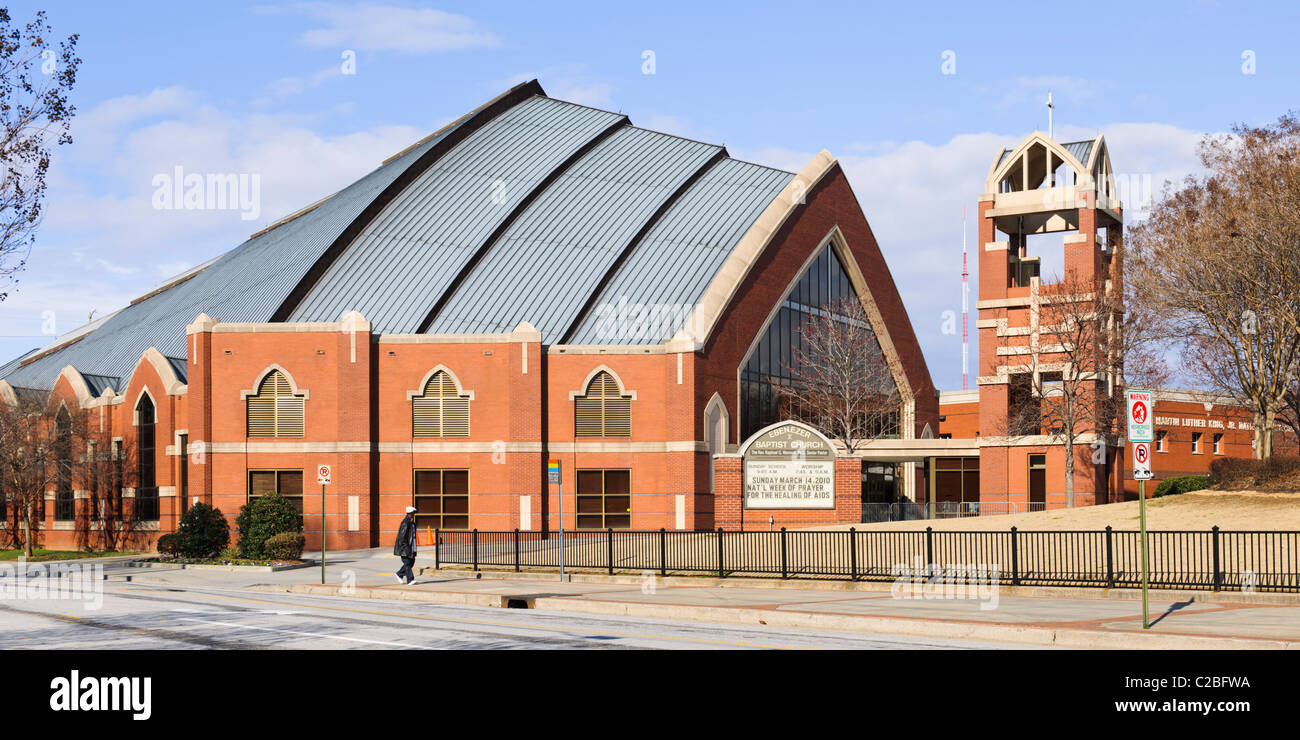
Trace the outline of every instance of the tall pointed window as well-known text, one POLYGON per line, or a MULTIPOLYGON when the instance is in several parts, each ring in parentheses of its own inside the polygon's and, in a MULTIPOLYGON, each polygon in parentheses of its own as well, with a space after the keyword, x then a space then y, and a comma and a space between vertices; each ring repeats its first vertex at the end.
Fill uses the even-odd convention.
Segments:
POLYGON ((426 383, 420 396, 413 397, 413 437, 469 437, 469 396, 461 393, 450 373, 439 370, 426 383))
POLYGON ((630 437, 630 419, 631 395, 622 395, 617 381, 610 372, 601 371, 588 384, 585 395, 574 398, 575 408, 575 437, 630 437))
POLYGON ((55 520, 60 521, 72 521, 75 517, 75 497, 72 485, 72 419, 66 407, 61 407, 56 416, 56 436, 55 443, 57 484, 55 498, 55 520))
POLYGON ((156 480, 156 444, 155 407, 148 394, 143 394, 137 406, 138 486, 135 496, 135 516, 138 521, 159 521, 159 498, 156 480))
POLYGON ((273 370, 261 381, 257 394, 247 397, 247 437, 302 437, 304 433, 304 397, 293 393, 287 377, 281 371, 273 370))
MULTIPOLYGON (((783 407, 777 387, 793 385, 796 381, 795 354, 804 342, 801 333, 804 325, 814 317, 826 317, 847 322, 854 320, 831 310, 844 301, 858 298, 847 273, 834 249, 828 243, 811 263, 783 300, 779 309, 741 370, 740 377, 741 411, 741 439, 747 438, 765 426, 798 415, 783 407)), ((872 433, 872 437, 898 437, 898 413, 887 416, 872 433)), ((888 388, 880 389, 883 394, 895 391, 891 380, 888 388)), ((874 350, 881 353, 879 342, 875 341, 874 350)))

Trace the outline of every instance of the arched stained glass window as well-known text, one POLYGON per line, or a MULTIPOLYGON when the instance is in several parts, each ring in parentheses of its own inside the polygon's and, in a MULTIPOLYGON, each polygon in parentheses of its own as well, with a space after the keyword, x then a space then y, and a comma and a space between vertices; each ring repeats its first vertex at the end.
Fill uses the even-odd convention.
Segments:
MULTIPOLYGON (((836 320, 851 321, 847 316, 841 317, 829 312, 836 304, 857 297, 850 279, 834 249, 828 243, 811 263, 783 300, 779 309, 750 356, 742 366, 740 376, 741 412, 741 440, 746 439, 762 428, 778 421, 799 417, 790 409, 784 407, 777 388, 796 384, 795 353, 802 342, 801 329, 813 316, 830 316, 836 320)), ((894 412, 871 435, 877 437, 898 437, 898 415, 894 412)), ((887 392, 894 391, 891 381, 889 388, 880 390, 887 392)), ((875 345, 876 352, 881 352, 878 340, 875 345)))

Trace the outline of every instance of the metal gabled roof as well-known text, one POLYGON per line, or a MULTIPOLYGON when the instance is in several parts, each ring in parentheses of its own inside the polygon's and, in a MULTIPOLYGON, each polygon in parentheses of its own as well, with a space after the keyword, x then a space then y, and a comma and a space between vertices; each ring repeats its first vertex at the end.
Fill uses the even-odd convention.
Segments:
POLYGON ((71 364, 82 372, 120 378, 129 376, 145 350, 153 346, 167 357, 187 356, 186 326, 201 312, 229 322, 265 322, 323 252, 400 174, 456 129, 455 124, 416 145, 294 219, 256 235, 187 280, 130 305, 107 318, 91 332, 72 343, 13 371, 4 376, 12 385, 50 389, 63 367, 71 364))
POLYGON ((763 211, 792 178, 794 174, 732 159, 723 159, 711 167, 652 227, 609 281, 589 312, 565 343, 580 344, 655 344, 672 337, 682 326, 729 254, 763 211))
POLYGON ((476 131, 417 178, 339 256, 287 320, 294 321, 333 321, 349 309, 362 312, 378 333, 412 333, 418 331, 434 303, 501 224, 563 163, 611 126, 626 119, 620 115, 543 97, 533 97, 510 109, 476 131))
POLYGON ((427 330, 432 333, 483 333, 508 331, 522 321, 531 322, 541 333, 543 343, 557 342, 576 318, 609 269, 656 212, 707 163, 724 151, 719 147, 629 126, 613 134, 565 172, 504 232, 437 315, 427 330))
POLYGON ((1096 139, 1091 140, 1063 143, 1061 146, 1081 163, 1085 168, 1089 165, 1089 160, 1093 146, 1095 145, 1096 139))
POLYGON ((40 351, 40 348, 34 348, 26 353, 0 365, 0 378, 5 378, 13 370, 18 367, 23 360, 32 355, 40 351))

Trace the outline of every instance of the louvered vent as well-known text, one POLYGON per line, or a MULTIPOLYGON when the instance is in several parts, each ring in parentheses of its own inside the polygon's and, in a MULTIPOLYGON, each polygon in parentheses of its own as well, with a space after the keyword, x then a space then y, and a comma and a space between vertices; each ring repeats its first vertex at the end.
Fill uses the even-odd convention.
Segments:
POLYGON ((630 397, 622 396, 618 385, 612 375, 606 372, 600 372, 588 385, 585 396, 575 398, 575 435, 579 437, 630 437, 630 397))
POLYGON ((300 396, 294 396, 287 378, 280 371, 272 371, 262 382, 256 395, 247 398, 247 421, 249 437, 302 437, 304 433, 304 399, 300 396))
POLYGON ((413 436, 418 437, 469 437, 469 400, 467 396, 462 396, 450 374, 444 371, 438 371, 428 382, 423 390, 423 395, 413 398, 413 436))

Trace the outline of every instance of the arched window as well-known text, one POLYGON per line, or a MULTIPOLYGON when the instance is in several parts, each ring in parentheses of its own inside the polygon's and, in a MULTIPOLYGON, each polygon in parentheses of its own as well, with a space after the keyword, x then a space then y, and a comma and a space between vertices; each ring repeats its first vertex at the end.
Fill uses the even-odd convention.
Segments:
POLYGON ((138 485, 135 496, 135 518, 140 521, 157 521, 159 517, 159 500, 156 479, 156 445, 155 408, 149 394, 142 394, 137 406, 138 485))
POLYGON ((439 370, 426 382, 421 395, 413 397, 413 437, 469 437, 469 395, 462 395, 450 373, 439 370))
POLYGON ((55 498, 55 520, 60 521, 72 521, 75 517, 75 497, 72 485, 72 423, 70 414, 65 407, 60 407, 55 419, 55 450, 57 471, 57 484, 55 498))
POLYGON ((302 437, 304 433, 304 396, 294 395, 287 377, 278 370, 273 370, 261 381, 257 394, 247 397, 247 437, 302 437))
POLYGON ((729 416, 725 405, 716 394, 706 407, 704 421, 704 429, 705 441, 709 455, 710 485, 710 492, 714 491, 715 476, 713 455, 726 452, 729 428, 729 416))
MULTIPOLYGON (((841 326, 853 326, 860 330, 846 330, 846 335, 866 342, 879 361, 867 364, 873 371, 884 367, 886 363, 878 340, 861 318, 841 314, 845 301, 860 300, 837 253, 827 243, 790 290, 741 369, 740 376, 740 439, 746 439, 770 424, 789 418, 800 418, 799 412, 783 400, 781 390, 800 383, 800 374, 799 357, 805 343, 804 327, 827 316, 841 326)), ((872 421, 870 432, 864 436, 889 438, 898 436, 898 411, 872 421)), ((896 391, 891 377, 880 392, 892 396, 896 391)), ((817 420, 805 419, 817 427, 817 420)))
POLYGON ((618 384, 612 374, 602 371, 593 378, 588 385, 584 396, 575 397, 575 437, 630 437, 630 412, 631 396, 622 395, 618 384))

